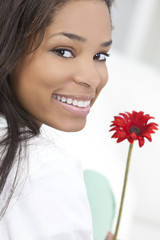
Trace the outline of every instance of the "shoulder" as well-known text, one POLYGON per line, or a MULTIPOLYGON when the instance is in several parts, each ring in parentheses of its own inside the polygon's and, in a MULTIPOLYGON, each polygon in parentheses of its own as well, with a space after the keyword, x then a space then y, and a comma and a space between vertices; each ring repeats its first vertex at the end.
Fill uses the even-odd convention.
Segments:
MULTIPOLYGON (((4 221, 8 226, 12 226, 13 231, 15 231, 17 225, 22 229, 20 234, 19 228, 17 234, 20 240, 21 234, 28 236, 28 239, 34 238, 39 239, 43 236, 44 240, 48 236, 55 236, 56 239, 60 239, 62 233, 66 233, 65 239, 71 239, 71 235, 75 234, 72 239, 76 239, 80 232, 87 234, 87 240, 91 234, 91 215, 85 186, 83 177, 83 173, 80 162, 56 144, 56 139, 57 137, 51 129, 43 129, 39 135, 31 139, 27 143, 26 152, 23 159, 23 168, 25 172, 28 169, 27 175, 21 172, 18 184, 13 196, 7 212, 5 216, 4 221), (33 226, 37 226, 37 230, 34 229, 34 235, 31 230, 33 226), (28 225, 24 224, 24 219, 28 221, 28 225)), ((8 228, 6 228, 4 223, 4 231, 8 232, 8 228)))
MULTIPOLYGON (((57 143, 58 136, 53 129, 45 126, 40 129, 40 134, 30 139, 26 142, 22 143, 22 146, 20 152, 20 157, 18 150, 12 169, 9 174, 4 192, 6 192, 12 184, 14 180, 17 170, 17 166, 19 167, 18 172, 17 185, 16 190, 14 193, 17 197, 22 190, 23 186, 28 185, 33 185, 37 187, 45 182, 49 182, 55 179, 56 177, 60 178, 65 176, 71 179, 82 179, 82 174, 83 174, 81 165, 79 161, 64 150, 60 147, 57 143)), ((5 118, 0 117, 0 126, 1 132, 0 136, 3 136, 2 132, 6 132, 6 128, 7 126, 5 118)))
POLYGON ((30 168, 32 172, 37 172, 37 169, 45 169, 49 171, 47 172, 54 171, 62 170, 64 169, 65 171, 74 170, 81 171, 81 164, 79 160, 74 157, 68 152, 58 145, 59 137, 55 131, 51 128, 47 127, 44 125, 41 129, 40 134, 36 137, 30 140, 27 145, 27 153, 29 161, 30 168))

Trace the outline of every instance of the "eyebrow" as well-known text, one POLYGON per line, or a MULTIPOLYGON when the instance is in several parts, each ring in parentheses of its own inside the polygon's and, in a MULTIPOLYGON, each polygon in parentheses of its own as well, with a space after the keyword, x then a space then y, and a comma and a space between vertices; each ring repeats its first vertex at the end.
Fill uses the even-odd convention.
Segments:
MULTIPOLYGON (((87 39, 83 37, 76 34, 64 32, 61 32, 55 35, 61 35, 66 37, 72 40, 75 40, 81 42, 86 42, 87 40, 87 39)), ((108 40, 110 41, 107 41, 103 43, 100 44, 101 47, 107 47, 111 45, 112 44, 112 40, 108 40)))

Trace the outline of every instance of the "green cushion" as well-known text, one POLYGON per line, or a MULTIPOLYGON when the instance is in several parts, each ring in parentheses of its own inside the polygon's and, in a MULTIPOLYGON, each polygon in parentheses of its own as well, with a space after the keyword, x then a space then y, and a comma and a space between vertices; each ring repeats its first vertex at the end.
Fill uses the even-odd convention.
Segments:
POLYGON ((94 240, 104 240, 107 234, 112 228, 112 224, 115 213, 115 203, 113 194, 110 186, 109 183, 105 177, 101 174, 95 171, 89 170, 85 170, 84 173, 84 178, 87 190, 88 198, 90 205, 92 214, 93 228, 94 240))

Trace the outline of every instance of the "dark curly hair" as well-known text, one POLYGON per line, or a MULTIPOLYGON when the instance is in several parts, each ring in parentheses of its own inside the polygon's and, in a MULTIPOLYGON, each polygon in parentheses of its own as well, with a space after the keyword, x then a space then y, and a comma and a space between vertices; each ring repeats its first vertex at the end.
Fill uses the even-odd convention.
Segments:
MULTIPOLYGON (((54 20, 53 17, 58 10, 69 0, 0 0, 0 14, 1 18, 0 23, 0 92, 0 113, 6 118, 7 124, 6 134, 0 141, 0 149, 2 149, 0 159, 0 194, 2 193, 8 176, 14 164, 16 164, 17 169, 13 183, 9 192, 7 200, 2 207, 0 216, 3 217, 17 183, 17 177, 19 166, 21 161, 20 154, 22 146, 22 142, 24 143, 27 139, 31 138, 39 134, 39 127, 33 118, 17 101, 13 93, 9 83, 9 76, 21 58, 23 60, 26 55, 36 50, 41 43, 43 39, 46 27, 54 20), (18 151, 19 159, 15 162, 15 156, 18 151)), ((98 0, 106 2, 110 13, 110 10, 113 0, 98 0)))

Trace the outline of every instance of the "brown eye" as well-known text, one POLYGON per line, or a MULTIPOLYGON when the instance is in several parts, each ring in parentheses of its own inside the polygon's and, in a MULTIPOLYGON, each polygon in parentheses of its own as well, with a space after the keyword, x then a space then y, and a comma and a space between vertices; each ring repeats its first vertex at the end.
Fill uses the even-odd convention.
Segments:
POLYGON ((53 49, 52 52, 53 52, 57 55, 64 58, 73 58, 74 56, 74 54, 72 53, 73 52, 67 49, 59 48, 57 49, 53 49))
POLYGON ((99 53, 94 56, 94 60, 102 61, 106 61, 106 58, 110 56, 110 54, 108 53, 103 52, 99 53))

